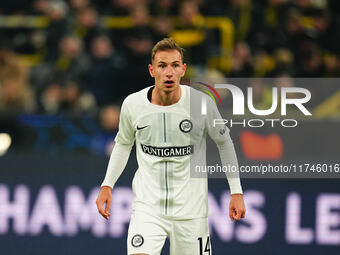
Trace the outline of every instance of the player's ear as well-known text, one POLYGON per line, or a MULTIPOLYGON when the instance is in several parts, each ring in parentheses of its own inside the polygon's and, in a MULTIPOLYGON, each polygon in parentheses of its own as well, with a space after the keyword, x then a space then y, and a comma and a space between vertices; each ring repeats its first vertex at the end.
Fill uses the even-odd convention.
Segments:
POLYGON ((153 76, 154 78, 153 67, 150 63, 148 66, 149 72, 152 78, 153 76))
POLYGON ((186 71, 187 66, 184 62, 182 69, 182 73, 181 77, 183 77, 184 76, 186 71))

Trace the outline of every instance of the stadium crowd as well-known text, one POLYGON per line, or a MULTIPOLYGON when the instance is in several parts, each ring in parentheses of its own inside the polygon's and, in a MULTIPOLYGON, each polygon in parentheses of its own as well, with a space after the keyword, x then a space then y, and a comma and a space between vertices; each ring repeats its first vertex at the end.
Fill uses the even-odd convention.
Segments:
POLYGON ((48 27, 32 29, 0 27, 0 112, 4 113, 85 114, 111 119, 111 114, 119 114, 117 107, 128 94, 152 84, 152 80, 147 71, 147 65, 150 61, 150 52, 155 42, 167 36, 178 38, 186 53, 186 61, 192 68, 187 71, 187 79, 198 73, 226 77, 340 77, 340 28, 339 23, 340 5, 338 0, 260 0, 256 1, 246 0, 124 0, 12 0, 0 2, 0 15, 39 16, 48 17, 48 27), (213 56, 221 54, 219 45, 220 41, 218 31, 204 27, 202 17, 228 17, 233 22, 233 50, 229 53, 232 65, 227 70, 211 65, 213 56), (119 29, 108 28, 100 19, 105 16, 129 17, 133 25, 129 27, 122 23, 119 29), (29 64, 23 64, 22 56, 39 56, 39 61, 29 64), (176 27, 172 20, 174 16, 178 17, 176 27))

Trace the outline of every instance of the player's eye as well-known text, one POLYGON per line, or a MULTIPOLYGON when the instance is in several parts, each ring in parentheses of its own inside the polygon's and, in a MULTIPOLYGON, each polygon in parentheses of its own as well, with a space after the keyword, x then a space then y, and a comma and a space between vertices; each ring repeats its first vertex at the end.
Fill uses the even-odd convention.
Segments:
POLYGON ((178 65, 180 64, 176 63, 172 65, 174 66, 172 67, 176 67, 175 68, 180 66, 178 65))
POLYGON ((158 66, 161 68, 165 68, 167 66, 163 64, 162 64, 158 66))

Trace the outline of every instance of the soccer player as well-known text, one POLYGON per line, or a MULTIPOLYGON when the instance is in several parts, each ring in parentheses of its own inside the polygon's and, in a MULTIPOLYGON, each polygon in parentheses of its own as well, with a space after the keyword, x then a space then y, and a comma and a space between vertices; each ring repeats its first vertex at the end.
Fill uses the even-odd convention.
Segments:
MULTIPOLYGON (((195 162, 205 163, 206 145, 206 133, 217 143, 222 165, 238 165, 233 144, 225 126, 221 129, 212 127, 211 118, 221 118, 215 105, 209 101, 206 117, 192 119, 190 112, 190 97, 201 97, 202 93, 187 86, 180 85, 180 80, 185 74, 186 66, 183 62, 183 52, 177 43, 170 38, 166 38, 156 44, 152 51, 152 62, 149 66, 149 73, 155 80, 155 85, 146 88, 127 97, 122 104, 119 127, 105 177, 96 202, 100 214, 108 220, 110 216, 110 207, 112 199, 112 188, 125 167, 132 147, 135 141, 138 164, 138 169, 135 174, 132 185, 134 197, 132 208, 132 214, 128 231, 127 249, 129 255, 153 255, 160 254, 166 238, 170 238, 170 255, 195 255, 212 254, 211 250, 208 225, 208 185, 207 178, 192 178, 190 171, 190 163, 195 162)), ((245 209, 239 177, 227 177, 231 193, 231 199, 229 207, 229 215, 231 220, 239 220, 245 216, 245 209)))

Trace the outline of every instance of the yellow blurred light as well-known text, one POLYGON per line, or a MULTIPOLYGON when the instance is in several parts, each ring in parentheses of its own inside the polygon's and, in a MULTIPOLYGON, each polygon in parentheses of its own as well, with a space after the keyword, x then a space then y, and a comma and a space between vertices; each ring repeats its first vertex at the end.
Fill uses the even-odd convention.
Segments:
POLYGON ((9 134, 5 133, 0 133, 0 156, 4 155, 6 153, 10 146, 12 142, 11 136, 9 134))

